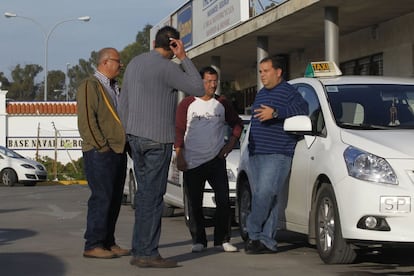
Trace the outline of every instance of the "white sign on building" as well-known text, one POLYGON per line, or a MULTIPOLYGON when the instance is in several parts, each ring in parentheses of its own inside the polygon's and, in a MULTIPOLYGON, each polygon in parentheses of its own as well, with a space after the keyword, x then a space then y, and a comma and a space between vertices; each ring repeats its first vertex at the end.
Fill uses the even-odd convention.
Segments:
POLYGON ((155 39, 156 32, 162 27, 166 25, 170 25, 176 28, 180 32, 181 38, 187 50, 200 44, 218 35, 249 18, 249 1, 245 0, 190 0, 176 11, 168 16, 159 23, 154 26, 151 30, 151 42, 155 39))

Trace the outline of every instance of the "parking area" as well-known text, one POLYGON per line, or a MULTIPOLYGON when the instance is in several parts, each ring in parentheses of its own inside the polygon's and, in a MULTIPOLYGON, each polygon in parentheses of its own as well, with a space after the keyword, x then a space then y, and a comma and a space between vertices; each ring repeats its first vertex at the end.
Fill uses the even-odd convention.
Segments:
MULTIPOLYGON (((215 250, 210 242, 207 251, 198 254, 190 253, 191 239, 185 225, 182 210, 176 210, 174 217, 163 218, 162 233, 160 244, 160 251, 163 256, 177 260, 182 266, 174 269, 140 269, 129 264, 129 257, 107 260, 84 259, 82 255, 87 206, 86 205, 89 194, 87 185, 69 185, 0 187, 0 259, 1 275, 46 275, 143 275, 149 273, 153 275, 247 275, 372 275, 414 275, 414 262, 412 258, 412 249, 372 253, 364 255, 353 265, 326 265, 322 263, 315 249, 306 243, 306 237, 288 232, 281 232, 278 238, 280 247, 280 253, 269 255, 245 255, 243 248, 243 243, 238 234, 237 227, 233 229, 233 241, 241 251, 237 253, 225 253, 215 250)), ((130 246, 134 216, 132 208, 126 205, 121 210, 117 231, 118 243, 122 246, 130 246)), ((212 227, 208 227, 208 232, 210 241, 212 237, 212 227)))

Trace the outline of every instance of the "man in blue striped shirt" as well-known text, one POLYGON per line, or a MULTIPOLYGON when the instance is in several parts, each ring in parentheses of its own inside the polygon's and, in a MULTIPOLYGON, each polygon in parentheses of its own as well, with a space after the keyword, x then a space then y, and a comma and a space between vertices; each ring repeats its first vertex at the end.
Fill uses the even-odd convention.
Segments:
POLYGON ((283 70, 281 62, 276 57, 268 57, 261 60, 259 70, 261 81, 264 87, 258 91, 252 107, 253 112, 249 137, 249 164, 251 175, 252 200, 251 211, 247 219, 247 230, 249 238, 246 244, 245 253, 252 254, 271 253, 277 251, 276 235, 277 229, 279 207, 281 191, 288 180, 294 150, 298 137, 283 130, 283 124, 285 119, 292 116, 308 114, 308 105, 298 91, 282 78, 283 70))

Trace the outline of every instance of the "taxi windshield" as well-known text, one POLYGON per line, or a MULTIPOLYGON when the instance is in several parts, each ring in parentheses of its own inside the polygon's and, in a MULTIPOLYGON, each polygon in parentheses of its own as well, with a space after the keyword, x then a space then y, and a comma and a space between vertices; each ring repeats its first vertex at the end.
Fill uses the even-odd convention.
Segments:
POLYGON ((333 115, 338 126, 343 128, 362 129, 393 129, 397 128, 404 129, 414 129, 414 85, 378 84, 348 84, 344 85, 330 85, 326 86, 326 90, 333 115))

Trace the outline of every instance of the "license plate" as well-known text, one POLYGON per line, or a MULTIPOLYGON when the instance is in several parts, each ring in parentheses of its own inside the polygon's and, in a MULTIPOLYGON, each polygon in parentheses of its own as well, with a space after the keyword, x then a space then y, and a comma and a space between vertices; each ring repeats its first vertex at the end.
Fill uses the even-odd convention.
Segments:
POLYGON ((380 199, 380 212, 385 213, 409 213, 411 210, 411 197, 409 196, 381 196, 380 199))

